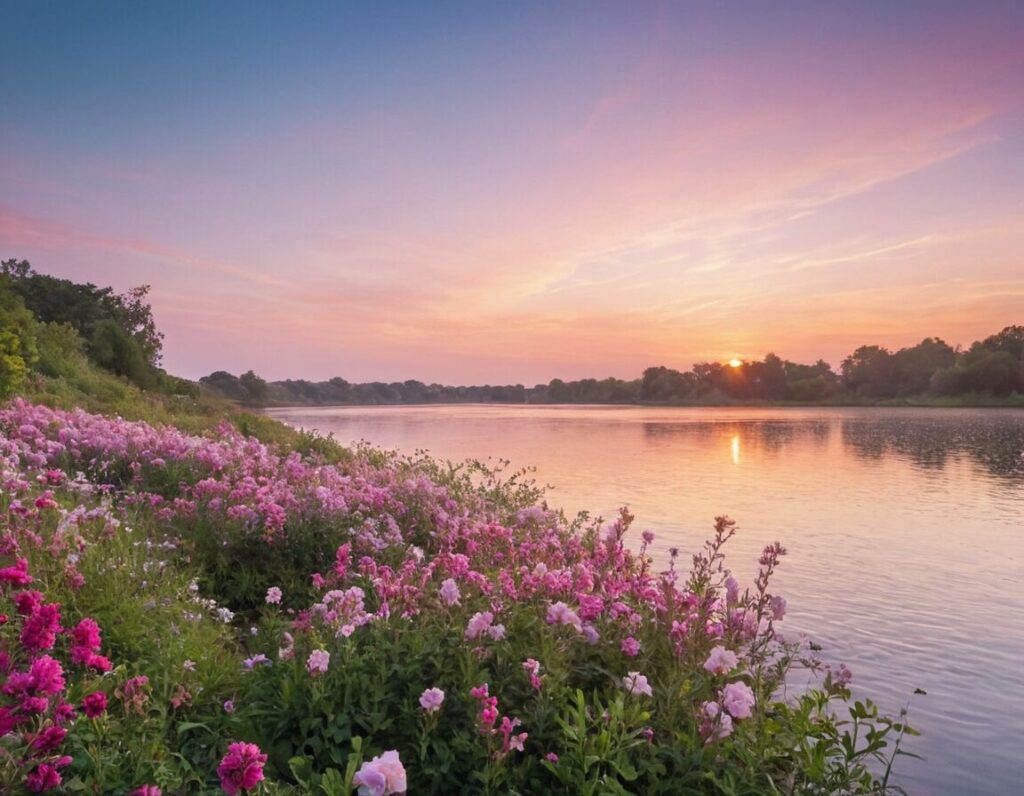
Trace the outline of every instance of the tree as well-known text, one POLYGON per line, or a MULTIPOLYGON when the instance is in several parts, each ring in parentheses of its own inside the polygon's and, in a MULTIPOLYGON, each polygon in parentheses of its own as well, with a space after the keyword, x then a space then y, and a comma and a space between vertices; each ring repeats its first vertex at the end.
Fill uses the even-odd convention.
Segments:
POLYGON ((257 404, 266 403, 268 396, 268 386, 266 381, 257 375, 250 369, 239 377, 238 381, 246 393, 248 402, 257 404))
POLYGON ((860 347, 844 360, 841 366, 843 381, 850 390, 861 396, 874 398, 891 397, 896 394, 896 386, 894 376, 893 356, 887 349, 874 345, 860 347))
POLYGON ((20 297, 11 290, 9 278, 3 275, 0 279, 0 398, 10 397, 22 386, 31 366, 35 363, 38 356, 35 332, 35 323, 32 315, 25 306, 20 297))

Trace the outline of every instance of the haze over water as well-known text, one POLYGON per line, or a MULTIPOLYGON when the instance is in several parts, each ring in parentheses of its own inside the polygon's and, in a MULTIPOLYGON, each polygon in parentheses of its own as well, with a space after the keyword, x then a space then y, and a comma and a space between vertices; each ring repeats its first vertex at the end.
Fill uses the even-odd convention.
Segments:
POLYGON ((336 436, 343 444, 361 440, 410 453, 419 448, 446 459, 505 457, 517 466, 535 466, 537 481, 554 485, 548 501, 571 512, 586 509, 610 518, 620 505, 628 505, 637 517, 631 533, 636 547, 643 528, 656 531, 655 555, 667 562, 669 548, 678 545, 684 558, 709 534, 714 515, 728 514, 740 523, 727 560, 742 583, 752 580, 760 547, 778 539, 789 549, 774 588, 789 600, 784 626, 792 634, 811 632, 827 663, 845 662, 854 671, 854 686, 896 713, 919 687, 929 693, 912 698, 910 722, 925 733, 908 747, 928 760, 903 759, 898 764, 898 779, 911 794, 963 796, 1017 793, 1024 773, 1024 690, 1021 686, 1024 629, 1024 412, 1012 410, 758 409, 513 406, 287 408, 270 411, 279 420, 336 436))

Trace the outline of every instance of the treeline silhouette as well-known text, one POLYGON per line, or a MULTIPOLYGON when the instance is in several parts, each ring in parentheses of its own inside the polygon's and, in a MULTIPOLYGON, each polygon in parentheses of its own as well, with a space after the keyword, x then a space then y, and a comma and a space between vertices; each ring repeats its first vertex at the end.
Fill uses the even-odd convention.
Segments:
POLYGON ((573 404, 722 404, 766 402, 873 404, 911 399, 948 400, 952 403, 1024 398, 1024 326, 1013 325, 966 348, 954 348, 937 337, 926 338, 916 345, 893 352, 878 345, 861 346, 844 359, 837 374, 823 359, 811 365, 792 362, 769 353, 762 360, 728 364, 704 361, 685 372, 661 366, 647 368, 639 379, 625 380, 614 378, 565 381, 558 379, 531 387, 520 385, 449 386, 418 381, 351 383, 339 377, 324 381, 291 380, 267 382, 250 370, 239 377, 220 370, 199 380, 207 391, 247 404, 336 405, 372 405, 454 403, 573 404))

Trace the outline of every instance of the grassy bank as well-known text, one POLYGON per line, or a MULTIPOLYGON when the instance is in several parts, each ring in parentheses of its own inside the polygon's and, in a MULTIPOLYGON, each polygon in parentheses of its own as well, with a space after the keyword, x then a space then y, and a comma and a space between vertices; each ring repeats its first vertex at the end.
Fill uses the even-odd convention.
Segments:
POLYGON ((30 379, 24 397, 0 413, 4 523, 0 564, 0 680, 0 782, 5 792, 330 794, 359 793, 878 793, 903 726, 850 699, 848 670, 817 661, 812 650, 782 641, 786 601, 770 585, 784 552, 777 544, 765 549, 756 581, 739 585, 725 566, 724 552, 734 524, 720 517, 706 545, 657 568, 625 511, 611 523, 560 516, 522 476, 340 447, 214 400, 149 394, 79 361, 74 371, 30 379), (787 699, 780 686, 794 669, 816 672, 818 688, 787 699))

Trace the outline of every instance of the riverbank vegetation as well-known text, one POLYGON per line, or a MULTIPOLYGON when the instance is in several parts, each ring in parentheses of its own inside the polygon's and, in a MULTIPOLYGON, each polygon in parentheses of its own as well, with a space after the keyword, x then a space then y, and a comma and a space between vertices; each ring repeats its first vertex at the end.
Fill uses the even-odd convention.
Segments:
POLYGON ((55 410, 17 400, 0 413, 4 521, 1 570, 0 781, 6 792, 273 793, 448 793, 878 793, 906 725, 851 697, 848 670, 821 663, 811 648, 783 638, 786 601, 770 585, 785 552, 777 543, 764 549, 754 582, 740 584, 725 565, 724 551, 736 525, 719 517, 706 545, 656 564, 648 553, 652 535, 634 533, 628 511, 608 523, 582 516, 570 521, 543 505, 539 491, 513 475, 324 445, 325 453, 310 455, 243 436, 226 424, 205 436, 77 411, 55 410), (799 671, 815 684, 788 694, 783 685, 799 671))
POLYGON ((737 527, 724 516, 715 521, 706 544, 654 560, 651 533, 637 531, 627 510, 609 520, 554 512, 524 475, 342 446, 283 426, 194 391, 159 369, 159 339, 141 291, 121 298, 88 285, 80 312, 53 318, 32 295, 0 280, 5 406, 0 411, 0 784, 3 793, 264 794, 521 793, 605 794, 878 793, 893 791, 888 772, 909 727, 853 695, 849 669, 821 659, 815 647, 784 634, 786 601, 772 586, 785 552, 779 543, 764 548, 751 582, 741 582, 726 565, 725 550, 737 527), (106 310, 89 322, 90 301, 106 310))

